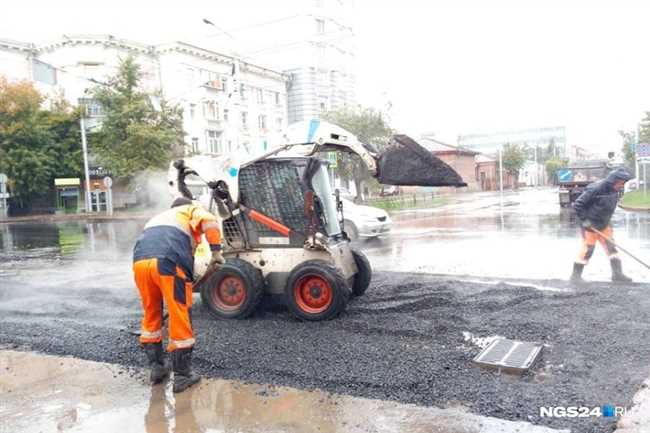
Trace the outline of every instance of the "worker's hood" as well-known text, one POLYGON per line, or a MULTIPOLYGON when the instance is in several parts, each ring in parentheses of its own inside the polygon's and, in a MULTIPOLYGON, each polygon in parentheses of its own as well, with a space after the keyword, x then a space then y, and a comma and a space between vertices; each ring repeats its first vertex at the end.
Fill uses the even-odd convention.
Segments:
POLYGON ((467 186, 458 173, 446 163, 435 156, 408 136, 399 134, 393 136, 388 147, 380 153, 377 159, 377 179, 381 184, 413 186, 452 186, 456 187, 467 186))
POLYGON ((633 177, 626 168, 619 168, 614 170, 608 174, 606 178, 606 182, 612 186, 616 181, 622 181, 627 182, 633 177))

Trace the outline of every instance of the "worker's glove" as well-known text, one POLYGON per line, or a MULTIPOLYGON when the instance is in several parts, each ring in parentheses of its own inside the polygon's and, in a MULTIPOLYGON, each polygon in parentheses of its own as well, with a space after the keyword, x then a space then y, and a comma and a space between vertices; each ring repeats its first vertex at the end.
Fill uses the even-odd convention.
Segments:
POLYGON ((581 226, 586 230, 591 230, 593 227, 593 225, 591 221, 589 220, 584 220, 583 222, 582 220, 581 226))
POLYGON ((214 250, 216 251, 212 251, 212 255, 210 263, 210 266, 218 265, 222 265, 225 263, 225 259, 222 254, 223 253, 219 250, 214 250))

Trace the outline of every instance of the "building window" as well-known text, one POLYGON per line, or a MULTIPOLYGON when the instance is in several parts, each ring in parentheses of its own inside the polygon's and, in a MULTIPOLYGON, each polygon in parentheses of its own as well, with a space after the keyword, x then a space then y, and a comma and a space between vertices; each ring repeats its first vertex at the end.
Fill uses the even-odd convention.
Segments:
POLYGON ((219 118, 218 106, 216 102, 214 101, 207 101, 203 103, 203 114, 205 119, 212 120, 218 120, 219 118))
POLYGON ((256 95, 257 103, 259 104, 263 104, 264 102, 264 93, 263 89, 259 88, 257 88, 256 91, 256 95))
POLYGON ((207 134, 207 139, 208 149, 210 153, 216 154, 220 154, 222 151, 221 147, 220 132, 211 130, 208 130, 206 136, 207 134))
POLYGON ((223 112, 223 118, 224 122, 228 122, 229 118, 229 111, 228 109, 224 109, 223 112))
POLYGON ((260 131, 265 132, 266 130, 266 116, 264 115, 259 115, 258 118, 258 124, 260 131))
POLYGON ((318 18, 314 21, 316 21, 316 30, 317 34, 324 34, 325 32, 325 21, 322 19, 318 19, 318 18))
POLYGON ((194 85, 194 76, 195 70, 192 68, 187 68, 186 73, 188 87, 193 87, 194 85))
POLYGON ((245 84, 241 83, 240 86, 240 96, 242 100, 246 100, 247 98, 247 90, 245 84))
POLYGON ((196 111, 196 104, 190 104, 189 111, 190 119, 192 119, 192 121, 195 117, 196 111))
POLYGON ((322 8, 324 4, 324 1, 322 0, 315 0, 315 4, 317 8, 322 8))
POLYGON ((199 152, 199 141, 197 137, 192 137, 191 142, 192 153, 194 154, 198 154, 199 152))
POLYGON ((274 100, 276 105, 281 105, 280 97, 280 93, 278 92, 274 92, 274 100))
POLYGON ((248 127, 247 116, 248 118, 248 113, 243 111, 241 114, 242 127, 243 129, 247 129, 248 127))
POLYGON ((283 118, 279 117, 276 120, 276 128, 279 130, 281 130, 283 126, 283 118))
POLYGON ((230 140, 228 140, 227 145, 227 151, 228 153, 232 153, 233 149, 232 146, 232 141, 230 140))
POLYGON ((221 82, 221 88, 224 93, 227 93, 228 91, 228 77, 226 76, 222 76, 220 80, 221 82))

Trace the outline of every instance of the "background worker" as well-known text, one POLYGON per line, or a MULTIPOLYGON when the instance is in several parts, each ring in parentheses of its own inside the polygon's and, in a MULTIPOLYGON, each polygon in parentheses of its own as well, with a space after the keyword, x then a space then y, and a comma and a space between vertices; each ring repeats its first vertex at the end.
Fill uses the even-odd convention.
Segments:
POLYGON ((173 392, 180 392, 199 381, 200 377, 191 371, 191 354, 195 342, 191 321, 193 256, 195 247, 201 240, 201 234, 205 235, 212 251, 211 265, 225 263, 221 251, 221 238, 220 227, 215 216, 205 210, 198 204, 186 198, 178 198, 172 203, 172 208, 157 215, 148 221, 134 248, 133 267, 135 282, 140 292, 144 314, 141 327, 140 343, 144 349, 151 368, 151 382, 160 383, 169 373, 169 364, 166 362, 162 345, 163 299, 167 307, 169 318, 169 339, 167 350, 171 353, 174 376, 173 392))
POLYGON ((574 203, 576 213, 581 223, 582 241, 582 246, 577 260, 575 261, 571 278, 571 283, 583 283, 582 274, 584 267, 592 256, 597 241, 602 245, 610 260, 612 272, 612 281, 619 282, 631 282, 632 280, 623 274, 621 261, 616 247, 592 229, 596 229, 612 240, 613 232, 610 221, 618 203, 620 192, 623 188, 625 183, 632 177, 627 170, 620 168, 613 171, 604 179, 590 184, 574 203))

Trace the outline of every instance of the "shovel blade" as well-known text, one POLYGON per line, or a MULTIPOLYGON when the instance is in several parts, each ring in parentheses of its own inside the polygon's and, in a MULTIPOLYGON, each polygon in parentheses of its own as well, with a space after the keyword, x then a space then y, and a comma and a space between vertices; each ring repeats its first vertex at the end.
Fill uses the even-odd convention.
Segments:
POLYGON ((381 184, 409 186, 448 186, 461 187, 467 185, 456 171, 408 136, 400 134, 392 137, 389 146, 377 157, 377 179, 381 184))

